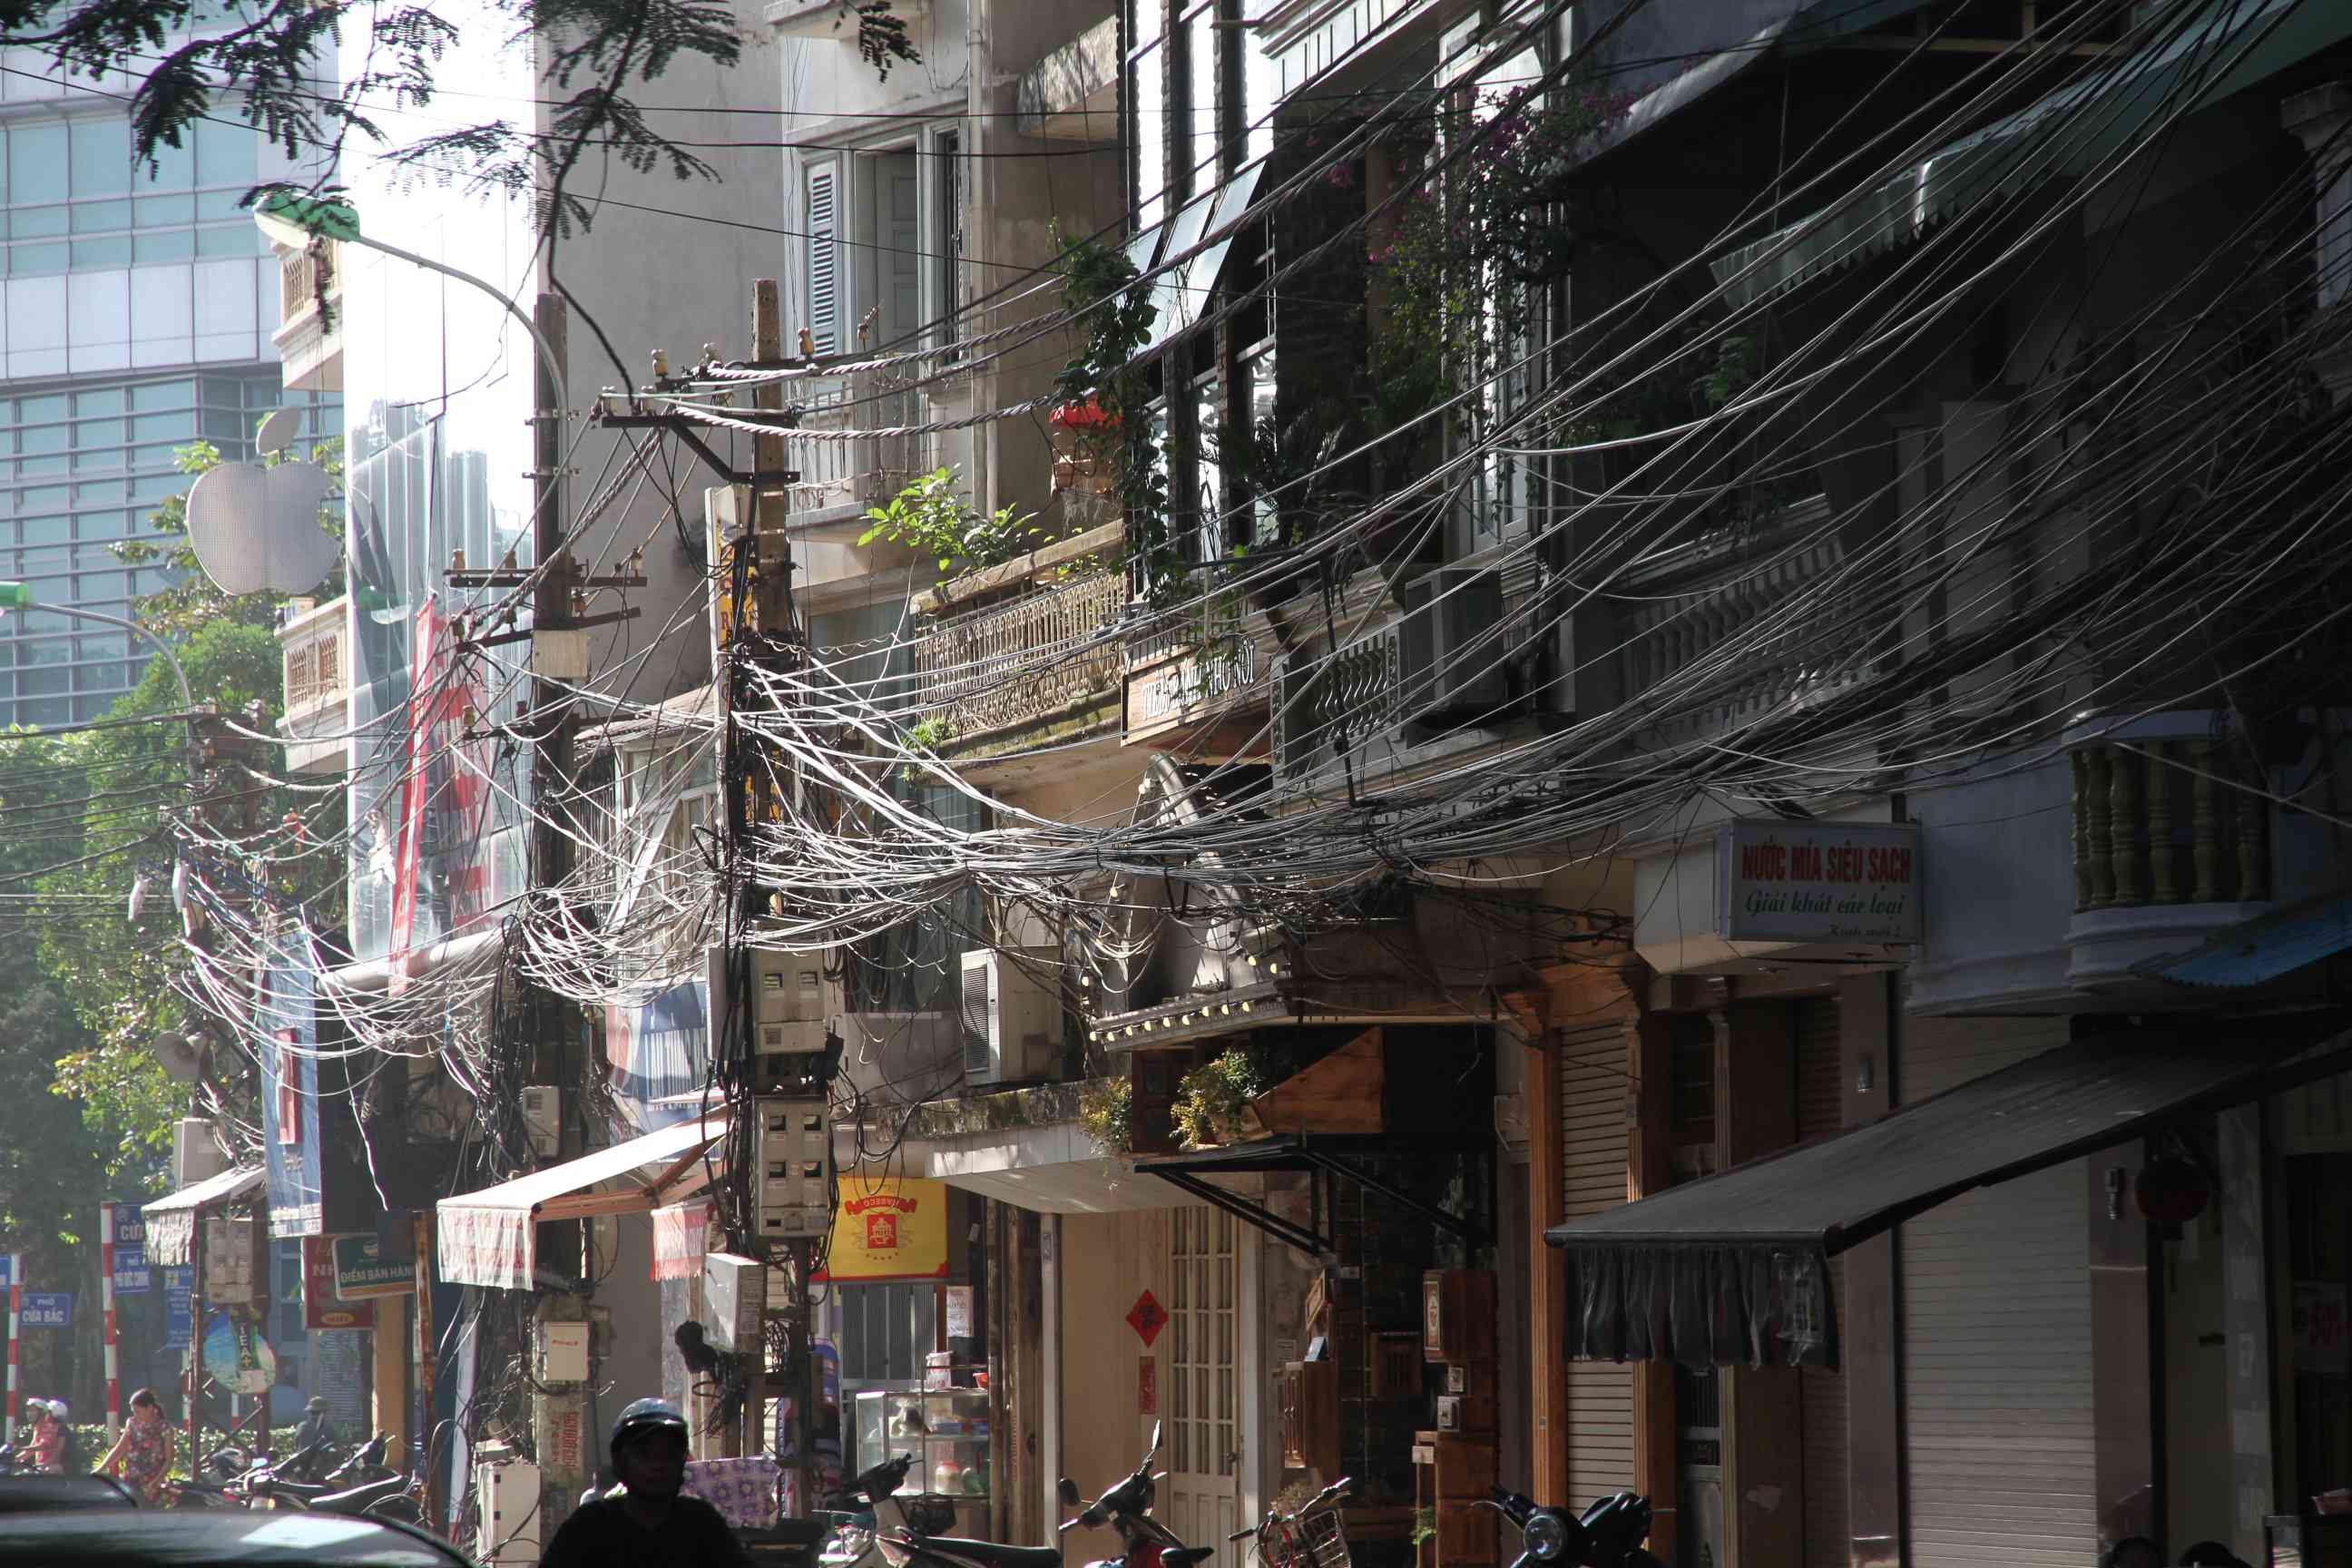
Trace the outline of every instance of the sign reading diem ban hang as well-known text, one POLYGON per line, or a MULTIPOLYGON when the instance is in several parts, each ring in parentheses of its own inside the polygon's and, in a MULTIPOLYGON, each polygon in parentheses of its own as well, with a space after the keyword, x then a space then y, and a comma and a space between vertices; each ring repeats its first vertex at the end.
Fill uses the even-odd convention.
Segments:
POLYGON ((335 1296, 345 1301, 412 1294, 415 1288, 415 1264, 412 1247, 388 1255, 373 1235, 354 1235, 333 1237, 335 1296))
POLYGON ((1916 943, 1922 939, 1918 828, 1915 826, 1748 820, 1727 825, 1717 831, 1717 933, 1727 941, 1788 943, 1916 943))
POLYGON ((865 1178, 845 1173, 840 1178, 830 1245, 823 1279, 859 1282, 944 1279, 948 1269, 947 1187, 944 1183, 920 1178, 865 1178))

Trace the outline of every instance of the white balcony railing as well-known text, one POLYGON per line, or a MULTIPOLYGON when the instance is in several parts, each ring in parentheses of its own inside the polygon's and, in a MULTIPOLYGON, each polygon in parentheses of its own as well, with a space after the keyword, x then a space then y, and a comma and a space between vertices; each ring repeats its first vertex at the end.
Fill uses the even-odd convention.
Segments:
POLYGON ((960 742, 1066 712, 1094 700, 1115 703, 1119 690, 1120 650, 1102 635, 1118 622, 1128 599, 1126 574, 1121 571, 1096 569, 1076 578, 942 620, 914 646, 912 689, 927 713, 945 720, 953 741, 960 742))

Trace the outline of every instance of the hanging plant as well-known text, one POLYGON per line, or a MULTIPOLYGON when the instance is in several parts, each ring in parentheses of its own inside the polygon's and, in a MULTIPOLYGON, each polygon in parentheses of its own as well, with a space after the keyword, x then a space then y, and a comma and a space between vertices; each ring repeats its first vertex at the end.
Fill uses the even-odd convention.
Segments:
POLYGON ((1079 1127, 1104 1154, 1124 1154, 1132 1152, 1131 1115, 1132 1093, 1130 1079, 1123 1075, 1087 1079, 1080 1089, 1078 1115, 1079 1127))
POLYGON ((1252 1100, 1270 1087, 1270 1076, 1261 1054, 1250 1047, 1235 1047, 1188 1072, 1180 1083, 1171 1113, 1181 1142, 1188 1147, 1198 1148, 1235 1142, 1244 1135, 1243 1114, 1252 1100))

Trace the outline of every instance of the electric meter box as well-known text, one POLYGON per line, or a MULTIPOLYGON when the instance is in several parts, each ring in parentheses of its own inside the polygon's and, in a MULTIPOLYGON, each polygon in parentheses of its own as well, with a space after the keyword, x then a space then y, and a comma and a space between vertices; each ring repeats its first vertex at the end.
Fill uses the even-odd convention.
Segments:
POLYGON ((766 1242, 824 1236, 830 1229, 832 1215, 832 1143, 826 1101, 821 1098, 762 1098, 754 1101, 758 1120, 759 1156, 755 1196, 758 1237, 766 1242))
POLYGON ((547 1321, 539 1325, 541 1354, 540 1381, 549 1384, 576 1384, 590 1381, 591 1324, 584 1321, 547 1321))
POLYGON ((710 1342, 723 1349, 743 1354, 762 1342, 762 1321, 766 1310, 767 1265, 761 1261, 724 1253, 709 1253, 705 1258, 704 1290, 707 1306, 706 1332, 710 1342))

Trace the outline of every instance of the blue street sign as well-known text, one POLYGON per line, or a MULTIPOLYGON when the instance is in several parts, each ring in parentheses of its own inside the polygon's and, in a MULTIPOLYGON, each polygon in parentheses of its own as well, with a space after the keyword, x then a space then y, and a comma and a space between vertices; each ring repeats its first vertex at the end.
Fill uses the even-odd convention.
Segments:
POLYGON ((27 1329, 37 1328, 66 1330, 71 1328, 74 1296, 73 1292, 42 1292, 26 1291, 22 1298, 21 1327, 27 1329))
POLYGON ((162 1268, 166 1305, 165 1349, 185 1351, 191 1342, 194 1266, 172 1266, 162 1268))
POLYGON ((114 1250, 113 1285, 118 1295, 147 1292, 152 1286, 152 1273, 145 1259, 143 1243, 118 1243, 114 1250))

